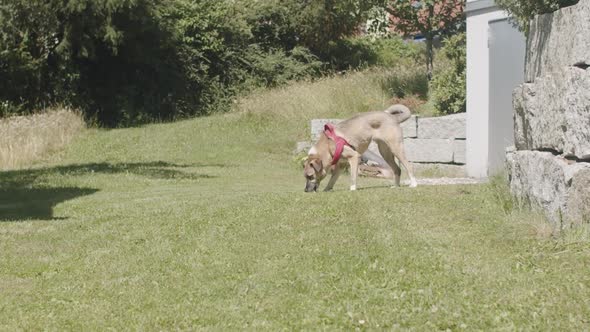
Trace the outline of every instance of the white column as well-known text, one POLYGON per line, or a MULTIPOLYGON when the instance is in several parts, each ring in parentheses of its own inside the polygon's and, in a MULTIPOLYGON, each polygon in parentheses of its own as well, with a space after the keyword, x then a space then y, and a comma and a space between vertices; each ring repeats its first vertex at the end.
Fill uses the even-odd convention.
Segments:
MULTIPOLYGON (((479 178, 488 176, 488 168, 489 106, 489 66, 488 33, 490 21, 507 17, 506 13, 493 6, 486 8, 479 8, 472 12, 467 12, 467 92, 466 153, 466 168, 469 176, 479 178)), ((475 3, 479 1, 468 1, 475 3)))

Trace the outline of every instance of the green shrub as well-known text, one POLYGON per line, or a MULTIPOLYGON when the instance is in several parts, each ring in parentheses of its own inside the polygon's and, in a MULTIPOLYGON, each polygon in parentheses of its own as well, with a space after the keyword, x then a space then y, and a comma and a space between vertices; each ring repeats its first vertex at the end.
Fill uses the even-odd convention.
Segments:
POLYGON ((301 47, 296 47, 289 52, 278 49, 272 49, 264 51, 255 45, 248 48, 243 57, 243 61, 247 64, 245 68, 250 75, 245 82, 250 86, 274 87, 285 84, 292 80, 297 80, 317 75, 320 71, 321 67, 321 63, 317 59, 308 49, 301 47))
POLYGON ((513 18, 515 22, 521 30, 528 33, 529 24, 530 20, 534 18, 535 15, 549 13, 559 9, 560 8, 575 4, 580 0, 496 0, 496 4, 501 8, 507 11, 513 18))
POLYGON ((422 64, 425 62, 426 54, 426 49, 425 44, 411 41, 406 41, 397 36, 390 36, 392 37, 377 39, 374 43, 374 48, 377 55, 377 65, 388 67, 403 66, 401 65, 410 66, 418 64, 422 64))
POLYGON ((376 64, 378 61, 378 56, 373 46, 368 38, 347 38, 342 40, 331 41, 328 45, 324 59, 327 63, 330 69, 338 71, 367 67, 376 64))
POLYGON ((425 65, 425 49, 424 44, 405 41, 398 37, 392 37, 388 38, 378 39, 371 44, 376 56, 376 61, 374 65, 383 68, 386 75, 382 75, 379 83, 381 87, 389 96, 398 100, 408 98, 426 101, 429 93, 428 77, 425 65))
POLYGON ((327 56, 326 60, 332 70, 343 70, 363 68, 373 66, 393 67, 402 64, 411 65, 422 62, 425 56, 424 44, 407 42, 396 36, 392 37, 375 39, 367 37, 354 37, 342 39, 330 42, 326 52, 327 56))
POLYGON ((333 42, 330 48, 331 56, 329 60, 330 69, 338 71, 374 67, 382 68, 388 74, 378 76, 378 83, 388 96, 396 98, 416 97, 423 100, 428 98, 428 81, 427 72, 424 65, 425 49, 423 44, 403 41, 400 37, 393 37, 373 39, 366 37, 354 37, 333 42))
POLYGON ((428 77, 425 66, 413 65, 415 66, 399 66, 390 70, 390 74, 381 78, 380 84, 383 90, 387 92, 390 97, 400 98, 404 98, 412 96, 416 96, 425 101, 428 97, 429 90, 428 77))
POLYGON ((452 114, 466 111, 466 46, 465 33, 461 33, 450 37, 444 41, 444 45, 437 54, 436 65, 433 78, 430 84, 430 88, 431 98, 438 112, 445 114, 452 114))

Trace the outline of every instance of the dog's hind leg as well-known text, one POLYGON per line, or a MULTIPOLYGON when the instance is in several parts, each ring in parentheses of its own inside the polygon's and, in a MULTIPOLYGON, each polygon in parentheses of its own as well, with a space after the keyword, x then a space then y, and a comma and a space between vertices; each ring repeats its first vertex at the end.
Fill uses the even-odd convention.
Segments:
POLYGON ((392 169, 393 171, 394 182, 395 186, 400 186, 401 170, 400 166, 396 162, 394 156, 386 142, 381 141, 377 141, 378 148, 381 155, 392 169))
MULTIPOLYGON (((403 165, 407 172, 410 179, 410 187, 417 187, 417 181, 415 177, 413 172, 413 168, 406 158, 403 143, 403 139, 395 139, 387 139, 383 140, 379 146, 381 152, 381 149, 386 149, 390 151, 399 161, 401 165, 403 165)), ((394 172, 396 171, 394 168, 394 172)))
POLYGON ((410 187, 417 187, 417 181, 415 177, 413 172, 413 168, 406 158, 403 143, 403 141, 396 141, 393 143, 389 142, 388 144, 391 148, 391 152, 395 155, 406 170, 410 179, 410 187))

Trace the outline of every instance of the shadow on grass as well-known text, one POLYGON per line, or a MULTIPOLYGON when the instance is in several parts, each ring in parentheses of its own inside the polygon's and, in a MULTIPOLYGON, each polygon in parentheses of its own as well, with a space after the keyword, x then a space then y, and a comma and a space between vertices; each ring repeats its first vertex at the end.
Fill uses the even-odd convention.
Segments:
POLYGON ((53 220, 53 207, 62 202, 79 197, 95 193, 99 189, 89 188, 67 187, 52 187, 42 182, 42 178, 55 175, 70 176, 85 176, 93 174, 116 174, 129 173, 155 179, 177 179, 190 180, 214 178, 217 176, 182 171, 177 168, 221 167, 229 167, 223 164, 176 164, 160 161, 143 163, 98 163, 76 164, 34 169, 16 170, 0 172, 0 221, 36 219, 53 220))
POLYGON ((178 168, 213 167, 221 168, 229 166, 222 164, 177 164, 160 161, 155 162, 137 163, 111 163, 105 162, 99 163, 75 164, 43 168, 19 170, 15 170, 0 172, 0 188, 7 188, 16 187, 20 188, 29 186, 35 183, 37 179, 46 176, 55 175, 78 176, 82 176, 94 174, 110 174, 129 173, 156 179, 184 179, 193 180, 207 178, 215 178, 215 176, 204 174, 195 173, 178 170, 178 168))
POLYGON ((65 218, 53 218, 53 207, 62 202, 79 197, 89 195, 98 191, 98 189, 86 188, 63 187, 57 188, 34 188, 28 189, 22 188, 0 189, 0 222, 7 221, 19 221, 33 219, 50 220, 63 219, 65 218))

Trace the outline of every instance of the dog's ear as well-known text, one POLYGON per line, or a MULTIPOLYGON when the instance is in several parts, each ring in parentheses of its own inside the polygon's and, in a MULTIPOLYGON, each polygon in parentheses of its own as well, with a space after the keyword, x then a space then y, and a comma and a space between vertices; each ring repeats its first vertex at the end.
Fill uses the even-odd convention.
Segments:
POLYGON ((321 172, 323 168, 323 164, 321 160, 318 159, 311 162, 312 167, 313 167, 316 172, 321 172))
POLYGON ((311 164, 306 162, 304 166, 304 175, 307 177, 313 176, 315 173, 315 171, 312 165, 311 164))

